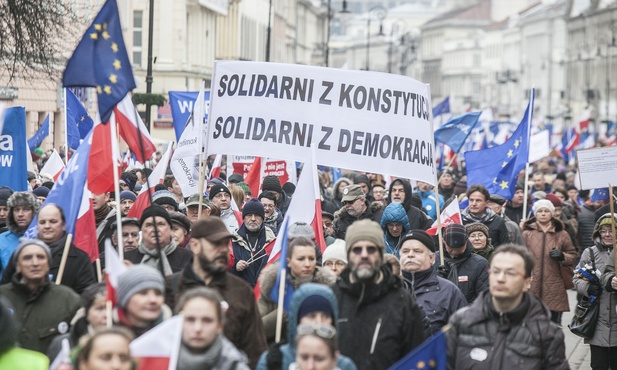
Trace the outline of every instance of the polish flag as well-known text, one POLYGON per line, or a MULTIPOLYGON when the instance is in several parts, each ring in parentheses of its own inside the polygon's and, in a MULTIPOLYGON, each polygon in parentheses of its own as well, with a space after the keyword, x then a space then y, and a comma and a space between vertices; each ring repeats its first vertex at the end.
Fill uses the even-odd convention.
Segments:
POLYGON ((569 129, 568 129, 565 134, 567 138, 566 144, 564 148, 564 152, 567 154, 571 153, 580 143, 580 134, 577 130, 577 129, 573 127, 569 129))
POLYGON ((221 170, 222 154, 217 154, 213 162, 211 171, 210 172, 209 179, 218 178, 220 178, 221 170))
POLYGON ((123 158, 123 162, 122 164, 123 170, 126 170, 128 167, 129 169, 131 158, 131 154, 130 150, 127 150, 123 158))
POLYGON ((163 183, 171 155, 172 149, 172 143, 170 142, 165 153, 157 164, 148 178, 149 188, 143 187, 136 199, 136 200, 126 217, 134 217, 140 219, 143 212, 150 204, 150 197, 147 193, 153 194, 155 186, 163 183))
POLYGON ((261 184, 263 180, 262 160, 264 162, 260 156, 256 156, 250 170, 247 174, 244 181, 246 182, 248 186, 251 191, 253 197, 257 197, 259 194, 261 188, 261 184))
POLYGON ((52 153, 40 172, 42 173, 49 174, 53 178, 54 182, 56 182, 62 171, 65 167, 64 163, 58 153, 54 148, 52 153))
POLYGON ((111 114, 110 122, 104 124, 102 123, 95 125, 93 131, 93 139, 89 157, 88 172, 87 177, 90 190, 95 194, 100 194, 114 191, 114 178, 113 176, 114 164, 119 177, 122 170, 120 163, 120 155, 117 140, 112 140, 112 130, 115 131, 112 125, 116 125, 115 114, 111 114))
POLYGON ((120 259, 118 253, 111 243, 111 239, 106 239, 105 244, 105 267, 107 294, 107 301, 111 301, 114 308, 117 302, 117 295, 118 279, 121 274, 125 272, 127 268, 120 259))
POLYGON ((88 188, 87 182, 83 189, 81 202, 77 219, 75 225, 75 235, 74 242, 75 246, 88 254, 92 262, 99 258, 98 240, 97 239, 95 217, 91 198, 92 193, 88 188))
MULTIPOLYGON (((455 197, 452 202, 449 203, 447 207, 444 208, 441 214, 440 219, 442 228, 450 224, 462 224, 462 220, 460 212, 459 203, 457 198, 455 197)), ((434 222, 432 226, 426 232, 431 236, 437 235, 438 225, 439 220, 434 222)))
POLYGON ((134 106, 128 93, 120 103, 114 108, 115 118, 118 125, 119 134, 127 144, 130 149, 135 155, 138 162, 142 163, 151 158, 156 151, 156 147, 151 136, 134 106))
POLYGON ((581 133, 589 129, 591 113, 589 109, 586 109, 583 113, 578 124, 578 132, 581 133))
POLYGON ((166 320, 130 343, 130 351, 132 356, 138 360, 137 370, 148 370, 152 369, 163 370, 175 370, 177 365, 182 334, 183 320, 183 316, 179 315, 166 320))

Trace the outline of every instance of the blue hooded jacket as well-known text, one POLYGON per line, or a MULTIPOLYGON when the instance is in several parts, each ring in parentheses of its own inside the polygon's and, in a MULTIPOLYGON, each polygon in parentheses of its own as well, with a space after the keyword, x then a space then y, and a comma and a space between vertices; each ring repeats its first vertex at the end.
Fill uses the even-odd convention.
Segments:
MULTIPOLYGON (((337 300, 332 290, 328 287, 324 285, 315 283, 305 283, 296 290, 291 301, 288 315, 289 317, 287 328, 287 338, 288 342, 280 347, 282 358, 282 365, 281 369, 288 369, 290 364, 295 363, 296 351, 295 353, 298 318, 298 312, 301 305, 308 296, 317 295, 324 297, 330 303, 333 314, 333 323, 338 332, 338 320, 339 316, 337 300)), ((358 370, 353 361, 347 357, 339 354, 337 366, 342 370, 358 370)), ((269 351, 265 351, 261 356, 257 366, 257 370, 268 370, 267 357, 269 351)))
POLYGON ((399 203, 391 203, 384 209, 380 223, 381 227, 384 231, 385 253, 394 255, 398 258, 400 258, 398 245, 401 237, 411 230, 409 219, 403 205, 399 203), (402 225, 403 229, 400 236, 397 238, 392 237, 388 231, 387 226, 390 223, 398 223, 402 225))

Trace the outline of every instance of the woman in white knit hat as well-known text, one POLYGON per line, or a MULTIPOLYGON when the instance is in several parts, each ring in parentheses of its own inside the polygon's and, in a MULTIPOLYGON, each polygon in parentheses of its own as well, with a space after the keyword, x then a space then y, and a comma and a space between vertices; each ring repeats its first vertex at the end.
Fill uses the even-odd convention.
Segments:
POLYGON ((348 261, 347 258, 345 241, 341 239, 336 239, 332 244, 327 247, 324 251, 322 258, 323 263, 322 266, 331 270, 336 276, 340 275, 347 265, 348 261))
MULTIPOLYGON (((560 325, 562 313, 569 310, 568 296, 566 290, 566 282, 562 276, 561 267, 573 270, 576 263, 577 252, 562 222, 553 216, 555 210, 554 205, 548 200, 542 199, 536 201, 533 206, 534 216, 523 224, 523 238, 527 247, 534 257, 536 262, 532 274, 531 291, 547 305, 551 312, 551 320, 560 325)), ((570 274, 569 283, 573 282, 570 274)))

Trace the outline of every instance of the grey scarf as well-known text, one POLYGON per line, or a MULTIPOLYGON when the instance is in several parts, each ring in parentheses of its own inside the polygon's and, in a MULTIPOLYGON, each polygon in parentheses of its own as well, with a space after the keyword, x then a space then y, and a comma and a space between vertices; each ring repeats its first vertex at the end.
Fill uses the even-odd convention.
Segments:
POLYGON ((206 370, 213 369, 217 362, 221 354, 222 348, 222 340, 221 335, 218 335, 210 347, 204 353, 193 353, 182 343, 180 347, 177 370, 206 370))
POLYGON ((151 249, 151 250, 147 248, 142 244, 139 245, 138 249, 144 256, 141 263, 151 266, 158 269, 159 258, 161 259, 163 266, 163 270, 164 276, 171 276, 173 272, 168 261, 167 256, 175 251, 177 245, 172 238, 170 243, 161 249, 161 257, 156 248, 151 249))

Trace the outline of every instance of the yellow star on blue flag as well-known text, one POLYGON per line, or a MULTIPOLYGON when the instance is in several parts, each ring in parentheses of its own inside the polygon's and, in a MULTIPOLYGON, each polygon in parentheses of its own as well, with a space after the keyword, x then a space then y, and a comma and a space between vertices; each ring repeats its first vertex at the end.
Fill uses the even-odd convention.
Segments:
POLYGON ((431 369, 444 370, 447 368, 446 347, 446 343, 445 336, 443 331, 440 331, 427 339, 419 346, 400 360, 395 364, 391 366, 388 370, 422 370, 431 369))
POLYGON ((517 178, 520 171, 524 169, 529 157, 529 142, 531 123, 533 114, 534 100, 534 90, 532 89, 530 100, 522 120, 513 134, 507 141, 500 145, 486 149, 466 152, 465 156, 467 175, 467 185, 479 184, 484 185, 491 194, 497 194, 501 195, 507 199, 511 199, 516 189, 517 178))
POLYGON ((123 38, 116 0, 107 0, 77 46, 65 69, 63 76, 63 87, 76 87, 81 86, 96 87, 99 112, 102 122, 107 122, 116 104, 120 102, 126 95, 130 91, 136 87, 135 81, 123 38))

